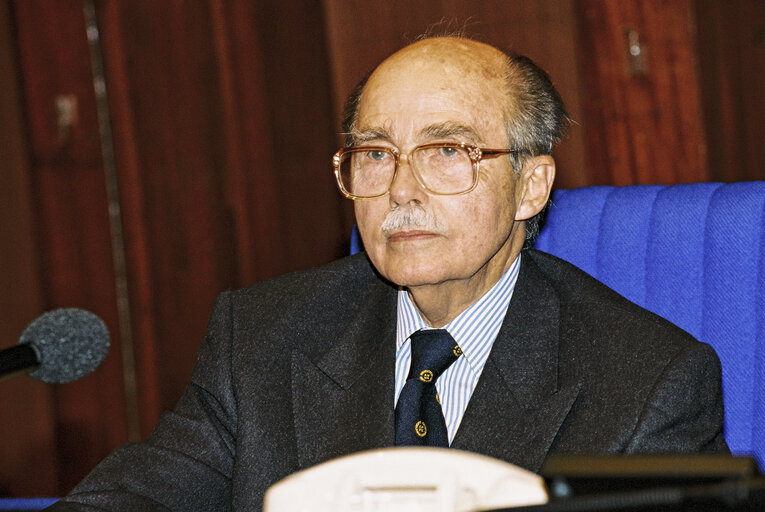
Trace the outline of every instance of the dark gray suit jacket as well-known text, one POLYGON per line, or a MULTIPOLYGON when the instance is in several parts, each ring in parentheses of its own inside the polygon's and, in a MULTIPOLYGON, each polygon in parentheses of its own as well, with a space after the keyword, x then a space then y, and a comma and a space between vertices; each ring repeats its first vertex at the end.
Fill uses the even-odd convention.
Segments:
MULTIPOLYGON (((393 404, 396 313, 396 288, 378 277, 363 254, 316 269, 295 273, 222 295, 215 306, 191 381, 176 409, 164 415, 148 442, 121 447, 101 463, 62 504, 52 510, 167 510, 180 511, 259 510, 266 487, 290 473, 347 453, 394 445, 393 404)), ((545 253, 524 251, 519 278, 507 315, 452 446, 492 456, 537 472, 550 453, 620 454, 725 450, 719 362, 712 349, 671 324, 633 304, 574 267, 545 253)))

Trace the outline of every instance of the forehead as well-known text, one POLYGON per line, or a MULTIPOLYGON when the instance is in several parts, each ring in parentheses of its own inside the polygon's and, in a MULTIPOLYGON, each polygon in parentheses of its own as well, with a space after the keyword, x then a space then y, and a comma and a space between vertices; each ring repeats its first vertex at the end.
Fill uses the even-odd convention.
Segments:
POLYGON ((378 67, 368 81, 361 98, 354 135, 363 138, 365 134, 381 134, 397 143, 416 142, 438 137, 453 131, 461 135, 470 135, 474 142, 503 143, 506 139, 504 127, 505 99, 502 56, 498 51, 484 45, 477 48, 447 41, 408 48, 394 55, 378 67))

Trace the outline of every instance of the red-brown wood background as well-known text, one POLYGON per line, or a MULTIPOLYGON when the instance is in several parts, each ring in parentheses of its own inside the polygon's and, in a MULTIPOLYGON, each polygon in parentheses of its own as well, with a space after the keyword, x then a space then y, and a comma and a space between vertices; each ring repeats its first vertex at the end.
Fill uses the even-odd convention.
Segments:
POLYGON ((0 383, 0 496, 61 495, 118 443, 147 436, 162 410, 172 407, 186 384, 213 300, 220 291, 343 256, 352 220, 350 207, 335 190, 328 159, 339 143, 339 114, 345 95, 370 68, 437 22, 530 56, 550 72, 577 123, 558 152, 558 186, 765 179, 761 90, 765 90, 765 5, 759 0, 534 0, 436 0, 369 2, 354 0, 172 0, 99 0, 95 2, 104 65, 124 239, 131 327, 125 340, 121 334, 105 179, 83 0, 0 0, 0 348, 14 345, 25 325, 46 310, 66 306, 86 308, 102 316, 111 330, 113 347, 102 368, 79 382, 52 387, 22 377, 0 383), (56 98, 76 99, 76 116, 70 131, 57 125, 56 98), (629 40, 639 45, 639 59, 629 54, 629 40), (134 353, 135 367, 123 356, 127 348, 134 353))

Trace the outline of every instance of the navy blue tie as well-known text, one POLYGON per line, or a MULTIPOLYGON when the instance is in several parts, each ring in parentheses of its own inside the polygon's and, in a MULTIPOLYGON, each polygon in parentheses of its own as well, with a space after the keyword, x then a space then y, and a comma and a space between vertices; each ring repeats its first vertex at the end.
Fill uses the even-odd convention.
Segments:
POLYGON ((399 397, 395 411, 395 445, 400 446, 433 446, 448 447, 448 436, 440 402, 435 385, 437 379, 462 353, 456 342, 445 329, 419 330, 411 335, 411 364, 407 379, 399 397))

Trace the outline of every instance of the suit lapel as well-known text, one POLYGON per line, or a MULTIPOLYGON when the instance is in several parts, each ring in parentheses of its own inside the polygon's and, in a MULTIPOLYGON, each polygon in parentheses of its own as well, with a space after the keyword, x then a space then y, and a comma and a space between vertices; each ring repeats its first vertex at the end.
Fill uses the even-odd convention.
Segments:
POLYGON ((298 351, 292 351, 292 393, 299 461, 301 467, 307 467, 335 457, 358 451, 392 445, 394 437, 393 425, 393 404, 396 315, 396 290, 378 281, 361 301, 345 330, 338 333, 336 343, 315 363, 298 351))
POLYGON ((452 445, 457 448, 481 453, 510 462, 534 471, 538 471, 562 423, 576 399, 580 386, 579 382, 564 383, 560 380, 558 362, 560 305, 558 295, 529 256, 524 255, 517 285, 506 316, 452 445))

